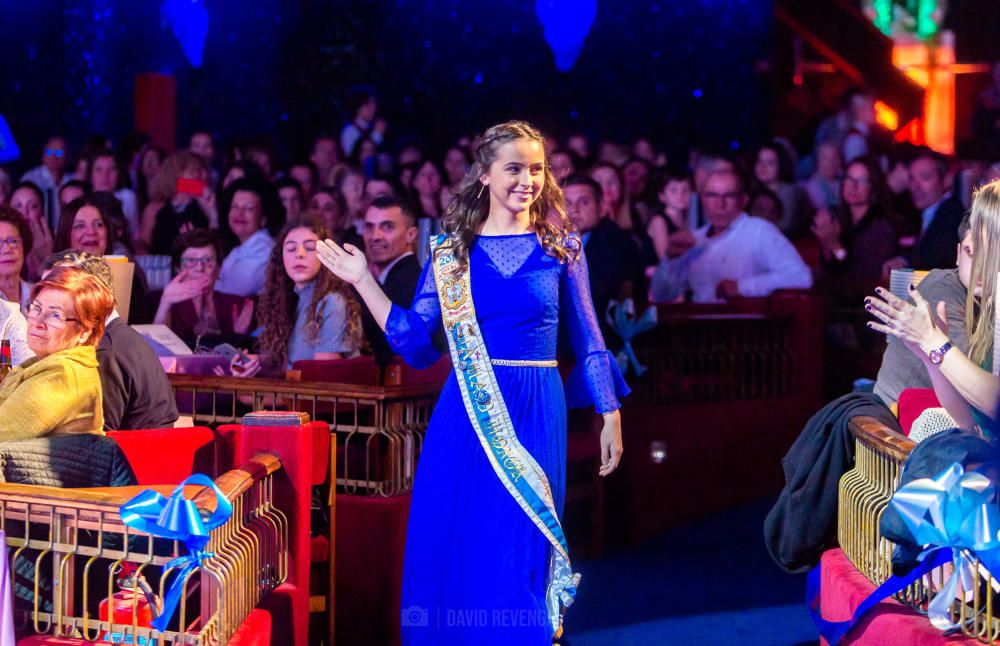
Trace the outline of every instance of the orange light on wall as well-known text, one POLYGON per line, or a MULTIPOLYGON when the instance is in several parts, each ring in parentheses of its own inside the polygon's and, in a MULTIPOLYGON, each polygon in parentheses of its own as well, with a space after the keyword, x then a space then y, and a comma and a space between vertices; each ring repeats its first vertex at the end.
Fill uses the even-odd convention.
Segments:
POLYGON ((954 67, 955 61, 954 38, 950 31, 942 31, 935 45, 929 45, 918 41, 898 42, 893 46, 893 63, 915 82, 925 89, 924 120, 924 139, 929 146, 944 154, 954 153, 955 120, 955 78, 954 67))
POLYGON ((878 124, 890 131, 895 132, 899 126, 899 122, 898 113, 888 105, 880 100, 875 101, 876 120, 878 124))

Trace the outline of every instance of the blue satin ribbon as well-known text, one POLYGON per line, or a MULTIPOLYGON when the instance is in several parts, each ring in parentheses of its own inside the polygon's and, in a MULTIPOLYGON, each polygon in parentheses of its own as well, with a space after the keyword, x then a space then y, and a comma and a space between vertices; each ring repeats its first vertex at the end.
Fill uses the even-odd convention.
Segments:
POLYGON ((609 302, 605 315, 607 322, 623 341, 623 348, 616 356, 616 360, 622 373, 627 372, 627 368, 630 363, 637 377, 642 375, 647 371, 647 367, 640 364, 630 341, 639 334, 655 327, 657 323, 657 311, 655 307, 649 306, 638 319, 635 314, 635 306, 633 300, 629 298, 620 303, 613 300, 609 302))
POLYGON ((996 489, 988 477, 976 472, 966 473, 961 464, 954 463, 934 477, 917 479, 899 488, 890 501, 913 536, 916 543, 926 547, 917 558, 919 564, 906 575, 890 577, 861 603, 849 620, 840 622, 825 621, 819 614, 819 566, 811 572, 807 584, 807 602, 815 624, 823 637, 834 646, 864 614, 878 603, 905 588, 932 570, 949 562, 953 563, 953 572, 928 606, 928 617, 935 627, 943 631, 958 629, 960 625, 950 621, 949 609, 956 596, 960 579, 965 590, 970 590, 975 586, 972 553, 992 573, 1000 575, 1000 512, 995 501, 996 489))
POLYGON ((190 573, 201 565, 203 559, 213 556, 211 552, 203 551, 209 540, 210 531, 223 524, 232 516, 233 506, 208 475, 195 474, 181 482, 167 499, 156 491, 148 490, 140 493, 120 507, 120 516, 125 525, 154 537, 183 542, 189 554, 175 558, 165 565, 164 571, 178 567, 182 567, 167 591, 160 614, 152 622, 152 627, 163 633, 183 594, 185 580, 190 573), (204 521, 194 502, 185 498, 183 489, 189 485, 200 485, 211 488, 215 492, 217 499, 216 510, 204 521))

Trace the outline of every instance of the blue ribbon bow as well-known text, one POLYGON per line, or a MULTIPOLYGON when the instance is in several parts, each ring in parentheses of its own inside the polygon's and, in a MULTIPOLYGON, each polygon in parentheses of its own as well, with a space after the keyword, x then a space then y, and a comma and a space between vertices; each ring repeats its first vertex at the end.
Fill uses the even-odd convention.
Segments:
POLYGON ((152 622, 152 627, 161 632, 165 630, 183 594, 184 582, 190 572, 199 567, 204 559, 214 555, 210 552, 203 551, 209 540, 209 532, 223 524, 232 516, 232 504, 207 475, 195 474, 181 482, 167 499, 156 491, 148 490, 140 493, 120 507, 120 516, 125 525, 154 537, 184 542, 188 554, 176 558, 165 564, 164 571, 177 567, 182 568, 167 591, 160 614, 152 622), (184 488, 189 485, 202 485, 210 488, 215 492, 217 499, 216 509, 207 520, 203 520, 201 514, 193 501, 184 498, 184 488))
POLYGON ((1000 575, 1000 512, 995 501, 996 488, 985 475, 975 472, 966 473, 961 464, 954 463, 933 478, 917 479, 899 488, 890 501, 919 545, 926 546, 917 558, 919 564, 907 575, 891 577, 863 601, 848 621, 832 622, 821 619, 818 611, 819 589, 818 567, 810 573, 807 593, 811 613, 819 631, 832 646, 836 644, 864 614, 878 603, 908 586, 928 572, 949 562, 953 563, 953 572, 928 607, 928 618, 938 630, 949 631, 961 626, 950 621, 949 609, 956 596, 960 579, 964 590, 972 590, 975 586, 972 552, 990 572, 1000 575))
POLYGON ((657 309, 653 306, 648 307, 640 317, 636 318, 634 301, 630 298, 626 298, 622 303, 614 300, 609 302, 606 312, 606 319, 608 323, 624 342, 623 348, 615 357, 621 372, 625 374, 630 363, 637 377, 642 376, 648 368, 640 364, 630 341, 639 334, 655 327, 657 323, 657 309))

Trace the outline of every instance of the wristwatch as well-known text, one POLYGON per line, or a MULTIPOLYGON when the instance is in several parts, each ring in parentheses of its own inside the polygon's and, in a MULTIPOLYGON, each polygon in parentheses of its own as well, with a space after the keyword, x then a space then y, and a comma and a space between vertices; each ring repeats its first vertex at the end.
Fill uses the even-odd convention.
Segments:
POLYGON ((939 348, 935 350, 931 350, 928 354, 930 362, 935 365, 942 363, 944 356, 954 345, 949 341, 944 344, 939 348))

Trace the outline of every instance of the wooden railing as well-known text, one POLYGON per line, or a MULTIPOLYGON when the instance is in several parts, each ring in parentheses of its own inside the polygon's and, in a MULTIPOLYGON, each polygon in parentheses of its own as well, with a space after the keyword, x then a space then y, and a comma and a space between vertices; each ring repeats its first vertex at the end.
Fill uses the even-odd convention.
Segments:
MULTIPOLYGON (((14 609, 18 632, 119 643, 174 645, 226 644, 259 601, 286 579, 288 563, 288 523, 283 513, 272 505, 273 477, 282 465, 276 456, 264 454, 219 477, 215 482, 233 505, 232 518, 211 532, 207 550, 213 555, 185 579, 180 605, 164 632, 155 634, 140 618, 141 595, 131 596, 131 601, 113 598, 118 589, 115 580, 129 568, 144 579, 157 600, 162 601, 181 570, 167 566, 172 559, 187 552, 178 541, 151 539, 122 524, 119 507, 147 486, 95 489, 65 489, 0 483, 0 529, 4 530, 14 585, 14 609), (122 602, 132 622, 114 623, 122 618, 122 602), (100 610, 103 601, 109 609, 119 605, 119 613, 100 610)), ((215 494, 205 488, 191 487, 196 505, 206 513, 214 510, 215 494)), ((154 487, 169 496, 171 487, 154 487)))
POLYGON ((244 414, 253 410, 294 410, 308 413, 311 419, 328 422, 342 453, 338 461, 337 486, 341 493, 388 496, 411 490, 424 435, 441 386, 435 385, 403 386, 362 386, 350 384, 171 374, 169 378, 182 415, 191 415, 195 424, 215 426, 227 423, 238 423, 244 414))
MULTIPOLYGON (((891 576, 891 553, 894 545, 880 534, 879 521, 899 483, 901 467, 915 445, 911 440, 871 418, 859 417, 849 423, 855 439, 856 453, 855 467, 840 479, 838 538, 842 550, 854 566, 876 586, 891 576)), ((961 583, 951 608, 951 621, 962 623, 962 633, 983 643, 1000 644, 1000 614, 993 598, 1000 590, 1000 583, 973 558, 973 587, 967 590, 961 583)), ((926 613, 928 604, 935 593, 941 589, 951 569, 949 565, 935 570, 897 595, 897 600, 919 612, 926 613)))

